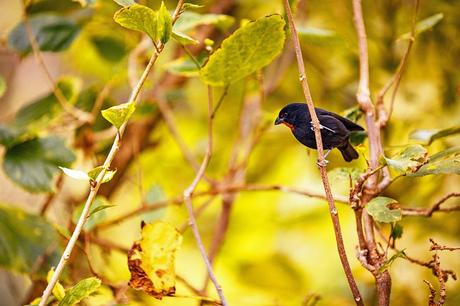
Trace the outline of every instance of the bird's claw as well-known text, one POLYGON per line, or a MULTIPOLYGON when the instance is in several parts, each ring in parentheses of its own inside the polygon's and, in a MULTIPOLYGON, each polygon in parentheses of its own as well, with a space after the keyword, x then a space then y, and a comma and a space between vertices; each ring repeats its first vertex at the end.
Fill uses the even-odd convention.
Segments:
POLYGON ((318 160, 317 162, 317 166, 320 167, 326 167, 329 162, 329 161, 325 159, 322 161, 318 160))

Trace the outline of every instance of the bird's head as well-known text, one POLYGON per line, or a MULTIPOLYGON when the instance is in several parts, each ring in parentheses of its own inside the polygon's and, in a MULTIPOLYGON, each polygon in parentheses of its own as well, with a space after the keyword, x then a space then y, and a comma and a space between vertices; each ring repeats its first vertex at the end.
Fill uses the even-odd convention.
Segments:
POLYGON ((279 113, 279 114, 274 123, 276 125, 283 124, 289 127, 291 130, 295 128, 296 124, 297 123, 304 117, 307 111, 307 109, 306 104, 300 103, 291 103, 293 104, 286 105, 279 113))

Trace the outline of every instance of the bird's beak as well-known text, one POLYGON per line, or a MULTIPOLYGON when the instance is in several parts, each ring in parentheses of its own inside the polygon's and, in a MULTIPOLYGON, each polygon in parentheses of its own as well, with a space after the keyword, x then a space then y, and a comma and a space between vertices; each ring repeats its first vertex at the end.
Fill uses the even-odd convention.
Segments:
POLYGON ((274 123, 274 125, 278 125, 284 122, 285 121, 281 118, 277 117, 274 123))

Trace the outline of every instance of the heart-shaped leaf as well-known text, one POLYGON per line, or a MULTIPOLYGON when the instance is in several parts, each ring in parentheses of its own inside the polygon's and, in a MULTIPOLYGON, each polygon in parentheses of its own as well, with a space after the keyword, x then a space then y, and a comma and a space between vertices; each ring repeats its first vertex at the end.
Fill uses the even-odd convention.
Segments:
POLYGON ((215 86, 224 86, 235 82, 257 71, 272 62, 275 57, 279 55, 284 45, 285 35, 284 29, 285 23, 283 18, 279 15, 271 15, 246 24, 223 41, 221 48, 211 55, 208 62, 201 71, 201 78, 207 84, 215 86))
POLYGON ((103 117, 118 129, 126 122, 127 122, 135 110, 135 106, 134 102, 128 102, 123 104, 117 105, 101 111, 103 117))
POLYGON ((401 209, 392 209, 388 208, 388 205, 397 203, 398 202, 394 199, 386 197, 375 197, 367 204, 366 209, 367 211, 376 221, 381 222, 389 223, 398 221, 402 218, 401 209))

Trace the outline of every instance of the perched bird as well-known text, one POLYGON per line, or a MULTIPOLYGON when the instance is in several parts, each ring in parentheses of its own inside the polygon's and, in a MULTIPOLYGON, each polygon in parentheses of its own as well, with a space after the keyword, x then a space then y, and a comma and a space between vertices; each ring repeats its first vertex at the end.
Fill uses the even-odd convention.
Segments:
MULTIPOLYGON (((349 162, 360 157, 349 141, 350 131, 360 131, 364 130, 362 127, 347 119, 339 115, 319 108, 315 108, 319 120, 323 146, 328 151, 325 156, 335 147, 339 149, 345 161, 349 162)), ((293 103, 287 105, 280 111, 278 116, 275 121, 275 125, 283 124, 289 127, 297 140, 306 146, 313 149, 317 149, 314 131, 311 116, 306 104, 302 103, 293 103)))

